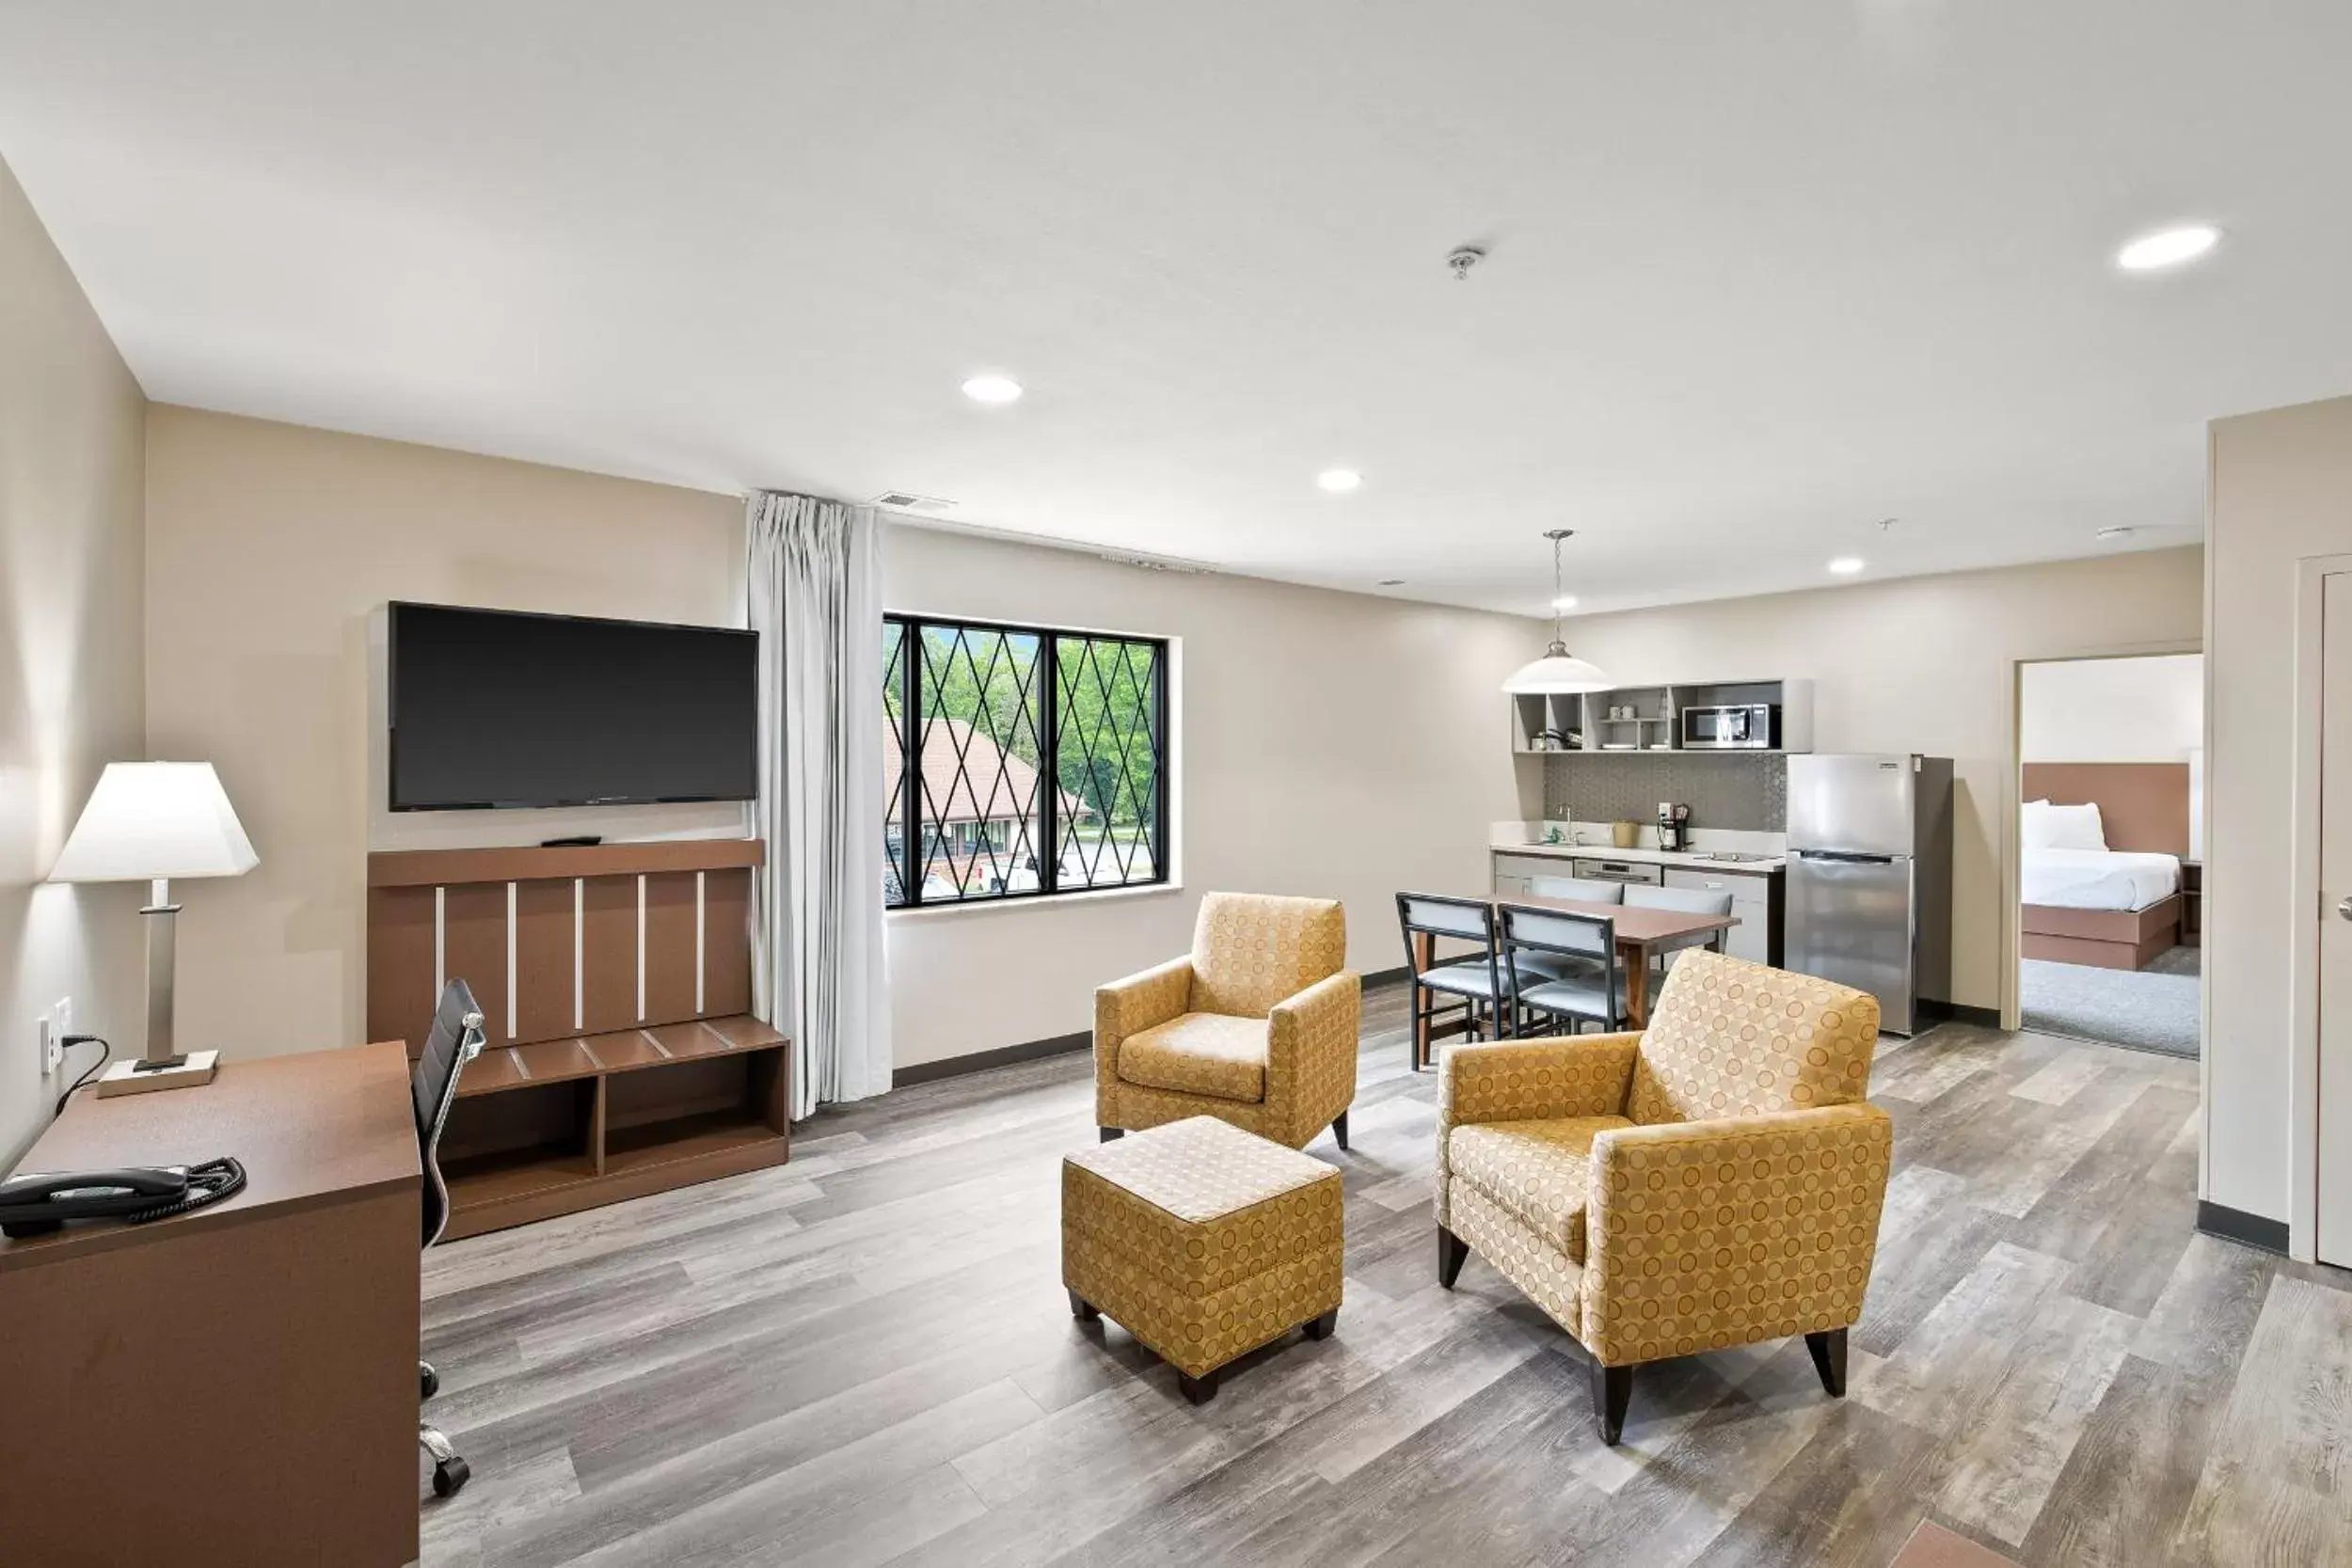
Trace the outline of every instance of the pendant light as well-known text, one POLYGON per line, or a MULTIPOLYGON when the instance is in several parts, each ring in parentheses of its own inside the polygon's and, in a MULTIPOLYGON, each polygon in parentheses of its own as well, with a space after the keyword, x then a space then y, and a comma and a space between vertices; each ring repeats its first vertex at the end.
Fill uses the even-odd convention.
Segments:
POLYGON ((1606 673, 1594 665, 1568 653, 1562 637, 1562 586, 1561 544, 1574 532, 1565 529, 1549 531, 1545 536, 1552 542, 1554 565, 1554 635, 1545 656, 1518 669, 1502 684, 1502 691, 1513 694, 1579 694, 1612 689, 1613 683, 1606 673))

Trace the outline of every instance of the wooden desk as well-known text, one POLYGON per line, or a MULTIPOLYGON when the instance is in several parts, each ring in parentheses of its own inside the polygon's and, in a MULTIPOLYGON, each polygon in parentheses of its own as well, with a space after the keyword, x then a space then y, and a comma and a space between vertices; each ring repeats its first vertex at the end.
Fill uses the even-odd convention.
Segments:
POLYGON ((148 1563, 391 1568, 419 1557, 420 1479, 415 1449, 420 1309, 421 1174, 404 1045, 392 1042, 224 1065, 211 1085, 108 1100, 80 1093, 18 1167, 24 1171, 189 1164, 230 1154, 245 1164, 249 1182, 234 1198, 138 1227, 103 1222, 0 1244, 0 1561, 56 1567, 148 1563))
MULTIPOLYGON (((1679 911, 1520 895, 1487 901, 1612 919, 1613 942, 1624 972, 1624 1006, 1629 1027, 1638 1029, 1646 1022, 1648 961, 1654 956, 1704 942, 1741 923, 1737 917, 1707 915, 1679 911)), ((1412 1061, 1417 1065, 1430 1061, 1432 1041, 1427 1022, 1416 1022, 1412 1061)), ((1435 941, 1425 933, 1413 934, 1413 968, 1425 969, 1431 965, 1435 941)))

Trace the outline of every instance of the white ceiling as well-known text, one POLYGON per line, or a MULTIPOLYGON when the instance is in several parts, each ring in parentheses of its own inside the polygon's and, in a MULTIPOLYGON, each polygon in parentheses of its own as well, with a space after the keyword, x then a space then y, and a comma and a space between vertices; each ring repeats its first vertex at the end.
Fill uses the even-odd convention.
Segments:
POLYGON ((896 487, 959 500, 959 520, 1279 577, 1534 612, 1549 599, 1546 527, 1572 526, 1571 581, 1588 610, 1820 583, 1828 556, 1861 553, 1876 576, 2094 553, 2099 525, 2140 528, 2127 547, 2185 543, 2201 531, 2206 419, 2352 390, 2352 215, 2343 161, 2352 143, 2352 5, 2172 0, 1782 0, 1759 6, 1316 0, 1146 4, 671 1, 14 0, 0 10, 0 146, 153 398, 725 490, 764 483, 861 499, 896 487), (2228 230, 2207 264, 2162 277, 2122 277, 2109 261, 2123 238, 2187 215, 2228 230), (957 385, 976 370, 1009 371, 1030 390, 1008 410, 968 404, 957 385), (1312 477, 1333 464, 1363 469, 1361 492, 1327 497, 1312 477), (1468 240, 1492 256, 1459 284, 1441 259, 1468 240))

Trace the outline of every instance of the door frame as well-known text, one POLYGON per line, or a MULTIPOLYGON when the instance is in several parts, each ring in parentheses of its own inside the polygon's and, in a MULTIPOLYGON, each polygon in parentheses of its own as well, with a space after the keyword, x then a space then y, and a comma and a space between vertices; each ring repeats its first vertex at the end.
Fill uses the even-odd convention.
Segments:
POLYGON ((2290 1063, 2289 1082, 2290 1191, 2288 1248, 2290 1257, 2303 1262, 2316 1261, 2319 1173, 2319 927, 2324 626, 2324 583, 2328 576, 2352 573, 2352 553, 2300 558, 2296 562, 2294 636, 2293 797, 2290 821, 2289 941, 2290 1063))
MULTIPOLYGON (((2005 695, 2007 751, 2000 841, 2002 909, 2001 1030, 2013 1034, 2022 1027, 2021 809, 2024 799, 2022 740, 2024 671, 2027 665, 2169 657, 2205 653, 2202 637, 2065 650, 2011 657, 2005 695)), ((2207 782, 2204 830, 2210 831, 2211 705, 2211 659, 2203 666, 2204 705, 2201 727, 2206 746, 2207 782)), ((2200 983, 2201 1101, 2204 1098, 2202 1040, 2210 1034, 2205 1004, 2210 988, 2200 983)), ((2201 1154, 2200 1191, 2204 1191, 2201 1154)))

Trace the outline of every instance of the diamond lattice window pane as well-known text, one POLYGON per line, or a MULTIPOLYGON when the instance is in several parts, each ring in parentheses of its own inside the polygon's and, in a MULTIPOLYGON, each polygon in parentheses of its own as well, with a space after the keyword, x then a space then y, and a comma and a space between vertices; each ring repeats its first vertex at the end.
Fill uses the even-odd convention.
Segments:
POLYGON ((916 819, 919 831, 908 871, 926 903, 1002 896, 1039 889, 1042 829, 1040 778, 1042 691, 1040 634, 927 624, 914 641, 918 685, 916 819))
POLYGON ((883 888, 885 907, 898 907, 906 903, 907 869, 903 785, 905 743, 903 720, 904 659, 907 632, 904 623, 885 621, 882 627, 884 735, 883 741, 883 825, 884 842, 883 888))
POLYGON ((1161 856, 1159 809, 1164 727, 1159 710, 1158 645, 1125 640, 1064 636, 1057 641, 1057 780, 1062 791, 1057 852, 1061 890, 1151 882, 1160 877, 1161 856))

